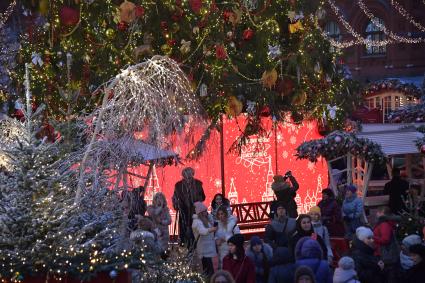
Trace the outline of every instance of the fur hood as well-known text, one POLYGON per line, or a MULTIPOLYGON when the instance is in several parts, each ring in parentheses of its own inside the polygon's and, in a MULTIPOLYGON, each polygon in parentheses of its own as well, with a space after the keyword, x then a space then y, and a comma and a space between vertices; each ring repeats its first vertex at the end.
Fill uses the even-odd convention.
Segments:
POLYGON ((323 255, 321 246, 320 245, 317 241, 312 239, 309 237, 302 237, 297 243, 295 249, 295 254, 296 260, 303 259, 313 258, 316 259, 322 259, 323 255))

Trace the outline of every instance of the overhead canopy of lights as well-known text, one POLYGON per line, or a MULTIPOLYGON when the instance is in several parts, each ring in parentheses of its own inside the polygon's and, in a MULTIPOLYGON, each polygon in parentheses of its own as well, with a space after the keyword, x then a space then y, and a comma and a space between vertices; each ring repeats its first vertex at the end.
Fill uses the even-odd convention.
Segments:
MULTIPOLYGON (((420 37, 418 38, 412 38, 398 35, 394 32, 387 28, 373 14, 366 5, 363 0, 357 0, 358 5, 362 11, 371 21, 377 28, 385 34, 387 38, 383 40, 374 40, 366 38, 359 34, 345 18, 339 8, 333 0, 326 0, 326 2, 337 17, 338 21, 343 25, 350 35, 355 38, 352 40, 340 41, 336 40, 318 26, 321 31, 323 36, 328 39, 331 45, 337 48, 342 49, 357 45, 365 45, 368 47, 376 46, 374 47, 385 46, 394 43, 399 43, 416 44, 425 43, 425 38, 420 37)), ((413 18, 399 3, 394 0, 391 0, 391 4, 398 13, 417 28, 421 31, 425 32, 425 27, 413 18)), ((425 5, 425 0, 422 1, 425 5)))

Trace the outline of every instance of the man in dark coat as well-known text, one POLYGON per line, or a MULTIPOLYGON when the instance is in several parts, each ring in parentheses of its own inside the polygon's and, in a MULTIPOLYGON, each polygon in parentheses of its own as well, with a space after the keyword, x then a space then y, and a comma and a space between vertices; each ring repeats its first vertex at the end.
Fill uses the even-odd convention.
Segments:
POLYGON ((417 244, 410 247, 409 250, 414 263, 414 266, 408 270, 405 278, 403 278, 403 282, 410 283, 420 283, 424 282, 425 278, 425 246, 421 244, 417 244))
POLYGON ((264 241, 268 244, 274 249, 281 247, 288 247, 290 237, 294 232, 296 227, 296 223, 295 219, 286 216, 286 209, 283 203, 279 202, 276 206, 277 206, 276 211, 274 218, 271 223, 266 226, 265 231, 265 236, 264 241))
POLYGON ((194 169, 189 167, 182 170, 183 179, 175 184, 174 193, 172 197, 173 206, 179 216, 179 233, 180 243, 186 245, 189 249, 194 241, 194 236, 192 232, 192 216, 195 212, 194 203, 197 202, 202 202, 205 200, 205 196, 204 191, 202 186, 202 182, 194 178, 194 169))
POLYGON ((385 184, 384 190, 384 194, 389 196, 389 206, 392 213, 396 214, 400 214, 405 207, 403 200, 407 198, 407 192, 409 188, 409 183, 400 177, 400 168, 393 168, 392 172, 392 176, 393 176, 391 181, 385 184))

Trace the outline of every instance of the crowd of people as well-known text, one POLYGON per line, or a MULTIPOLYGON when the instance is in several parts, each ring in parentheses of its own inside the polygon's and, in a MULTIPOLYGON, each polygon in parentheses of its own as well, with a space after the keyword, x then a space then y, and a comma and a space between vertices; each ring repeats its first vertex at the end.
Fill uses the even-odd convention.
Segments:
MULTIPOLYGON (((179 223, 179 242, 199 259, 203 273, 212 283, 296 282, 339 283, 374 283, 395 282, 414 283, 425 282, 425 244, 420 235, 408 235, 399 243, 397 239, 396 232, 399 214, 403 209, 402 199, 408 188, 399 178, 399 171, 393 170, 393 179, 384 187, 390 194, 390 207, 381 207, 376 210, 376 222, 373 227, 366 225, 362 200, 357 197, 357 188, 353 185, 346 185, 344 199, 341 205, 336 199, 333 190, 327 188, 322 191, 322 199, 306 214, 298 214, 294 199, 299 185, 290 172, 282 176, 275 176, 272 188, 275 192, 276 199, 271 206, 271 221, 265 228, 264 239, 254 235, 248 240, 241 234, 236 217, 232 215, 229 201, 221 194, 216 194, 212 201, 210 214, 204 202, 205 198, 201 181, 195 179, 193 168, 185 168, 182 173, 183 179, 177 183, 172 200, 174 209, 178 211, 179 223), (338 237, 346 239, 350 246, 346 253, 336 261, 331 244, 331 237, 338 237)), ((156 239, 159 252, 167 256, 169 237, 168 226, 171 222, 166 200, 162 193, 156 193, 152 205, 147 207, 147 217, 139 218, 138 227, 132 234, 134 239, 141 238, 156 239)))

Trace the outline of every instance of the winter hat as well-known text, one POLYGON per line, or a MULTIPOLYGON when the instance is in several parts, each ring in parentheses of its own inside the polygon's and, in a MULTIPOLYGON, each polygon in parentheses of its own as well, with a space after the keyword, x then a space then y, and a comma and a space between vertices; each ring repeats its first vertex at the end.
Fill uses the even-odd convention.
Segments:
MULTIPOLYGON (((357 278, 357 274, 355 270, 354 269, 355 265, 353 259, 349 257, 343 257, 339 260, 338 264, 338 268, 335 269, 333 280, 334 283, 339 283, 352 282, 357 278)), ((357 282, 359 281, 354 281, 357 282)))
POLYGON ((276 205, 276 210, 279 208, 284 208, 286 211, 286 207, 284 203, 282 202, 278 202, 276 205))
POLYGON ((302 237, 297 243, 295 249, 296 253, 295 254, 296 259, 305 259, 309 258, 322 259, 322 250, 320 245, 317 241, 312 239, 309 237, 302 237))
POLYGON ((236 234, 234 235, 230 238, 229 238, 227 242, 230 243, 231 243, 238 247, 243 248, 244 240, 244 238, 242 234, 236 234))
POLYGON ((281 175, 277 175, 273 176, 274 183, 275 182, 284 182, 285 180, 283 176, 281 175))
POLYGON ((315 275, 310 267, 306 266, 301 266, 297 268, 295 274, 295 283, 296 281, 297 283, 301 276, 306 275, 310 277, 312 283, 316 283, 315 276, 315 275))
POLYGON ((420 256, 424 261, 425 259, 425 245, 419 244, 415 244, 409 248, 410 253, 416 254, 420 256))
POLYGON ((370 228, 363 226, 361 226, 356 229, 356 236, 360 241, 364 241, 366 239, 370 237, 373 237, 373 232, 370 228))
POLYGON ((195 213, 198 214, 204 211, 207 211, 207 207, 201 202, 196 202, 194 203, 195 209, 195 213))
POLYGON ((356 193, 357 191, 357 187, 353 185, 347 185, 346 188, 347 191, 351 191, 352 193, 356 193))
POLYGON ((328 188, 322 190, 322 194, 325 194, 329 196, 330 197, 334 197, 334 194, 332 190, 328 188))
POLYGON ((251 248, 257 245, 262 245, 262 240, 257 236, 253 236, 250 241, 250 244, 251 248))
POLYGON ((353 269, 355 268, 355 264, 353 259, 351 257, 345 256, 346 257, 342 257, 338 262, 338 267, 345 270, 353 269))
POLYGON ((413 234, 406 237, 402 240, 402 245, 403 245, 408 248, 409 248, 414 245, 423 243, 422 242, 422 240, 419 235, 413 234))
POLYGON ((317 214, 321 215, 321 212, 320 207, 316 206, 314 206, 310 208, 309 214, 317 214))

